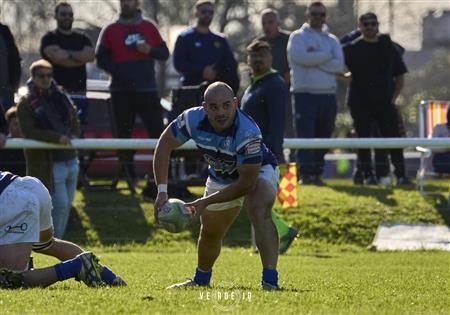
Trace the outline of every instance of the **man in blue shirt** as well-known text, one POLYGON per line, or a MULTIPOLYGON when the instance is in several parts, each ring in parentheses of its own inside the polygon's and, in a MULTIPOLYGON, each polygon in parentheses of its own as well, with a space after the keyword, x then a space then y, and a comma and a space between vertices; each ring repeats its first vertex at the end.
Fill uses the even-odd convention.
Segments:
POLYGON ((201 87, 191 88, 200 85, 204 82, 211 83, 217 81, 222 81, 231 86, 236 95, 239 88, 239 80, 237 72, 237 63, 234 57, 227 40, 222 34, 211 32, 210 27, 214 13, 214 5, 212 1, 206 0, 198 0, 195 6, 195 15, 197 19, 196 25, 190 27, 181 33, 177 39, 173 53, 173 59, 175 68, 181 75, 181 82, 182 88, 174 91, 174 107, 172 110, 172 118, 176 117, 184 110, 198 105, 202 101, 203 91, 201 87))
POLYGON ((241 207, 244 203, 250 219, 255 229, 255 237, 263 265, 262 288, 267 290, 278 289, 278 274, 276 270, 278 257, 278 235, 270 214, 277 191, 279 174, 276 159, 262 141, 262 134, 254 121, 237 108, 238 102, 230 86, 222 82, 217 82, 210 85, 205 92, 202 107, 195 107, 184 112, 168 126, 161 136, 156 147, 153 166, 158 192, 154 207, 156 222, 158 212, 168 199, 167 188, 168 167, 171 152, 189 139, 193 139, 209 165, 209 175, 203 197, 184 205, 195 214, 193 219, 195 223, 201 216, 201 229, 198 244, 198 263, 193 280, 173 285, 168 288, 176 288, 190 286, 209 286, 213 265, 219 255, 223 239, 228 229, 239 213, 241 207))

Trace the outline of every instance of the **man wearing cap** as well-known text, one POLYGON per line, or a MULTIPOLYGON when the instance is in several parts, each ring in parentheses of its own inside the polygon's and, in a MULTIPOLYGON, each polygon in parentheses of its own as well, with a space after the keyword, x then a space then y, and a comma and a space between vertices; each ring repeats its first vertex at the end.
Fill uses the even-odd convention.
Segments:
MULTIPOLYGON (((398 114, 395 107, 396 100, 402 88, 404 80, 404 74, 407 70, 401 56, 388 35, 379 34, 377 17, 372 11, 359 16, 359 26, 362 36, 344 47, 345 62, 351 74, 351 82, 347 100, 358 137, 365 138, 371 137, 372 125, 376 125, 382 137, 400 137, 398 114)), ((403 153, 401 149, 390 149, 390 153, 398 185, 405 185, 410 184, 409 180, 405 175, 405 169, 403 153)), ((359 149, 360 164, 366 181, 376 183, 372 169, 370 150, 366 149, 359 149)))

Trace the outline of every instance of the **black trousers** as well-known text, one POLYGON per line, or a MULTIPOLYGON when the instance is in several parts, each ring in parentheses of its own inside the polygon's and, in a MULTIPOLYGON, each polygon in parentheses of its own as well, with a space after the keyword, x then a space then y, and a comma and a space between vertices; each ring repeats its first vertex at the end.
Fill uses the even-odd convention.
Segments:
MULTIPOLYGON (((159 138, 164 128, 163 121, 163 111, 160 103, 160 99, 157 92, 141 92, 119 91, 115 91, 111 93, 113 121, 113 131, 118 138, 130 138, 135 122, 136 115, 139 115, 148 133, 149 138, 159 138)), ((122 166, 130 167, 131 171, 134 172, 133 159, 135 151, 131 150, 120 150, 118 154, 122 166)))
MULTIPOLYGON (((373 136, 373 131, 374 125, 378 129, 380 136, 385 138, 394 137, 400 137, 398 114, 394 105, 370 109, 366 108, 351 107, 351 115, 353 119, 356 132, 359 138, 369 138, 373 136)), ((403 153, 403 149, 389 149, 392 164, 394 165, 394 172, 397 178, 405 176, 405 169, 403 153)), ((370 149, 360 149, 358 152, 359 166, 365 176, 369 176, 373 175, 371 156, 370 149)))

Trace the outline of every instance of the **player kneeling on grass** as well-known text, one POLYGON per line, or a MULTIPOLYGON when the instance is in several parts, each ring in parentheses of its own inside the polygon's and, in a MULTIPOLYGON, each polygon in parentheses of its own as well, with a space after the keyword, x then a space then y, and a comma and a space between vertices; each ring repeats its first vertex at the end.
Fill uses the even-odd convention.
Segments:
POLYGON ((243 203, 255 230, 255 237, 263 265, 262 282, 262 289, 278 289, 278 279, 277 266, 279 241, 276 229, 272 220, 271 211, 277 191, 279 174, 276 159, 263 143, 260 130, 251 118, 238 109, 238 101, 230 87, 221 81, 210 85, 205 92, 202 107, 195 107, 184 112, 168 126, 159 139, 155 152, 153 168, 158 189, 158 193, 155 203, 155 220, 158 221, 158 213, 168 200, 167 185, 169 158, 172 151, 190 139, 193 139, 209 164, 209 175, 203 197, 184 205, 195 214, 194 222, 201 218, 201 228, 198 244, 198 263, 193 280, 173 285, 168 288, 174 288, 199 285, 209 287, 213 266, 220 253, 222 241, 228 229, 237 216, 243 203))
POLYGON ((99 264, 98 259, 93 253, 83 251, 80 247, 73 243, 54 238, 53 233, 53 224, 51 216, 52 204, 49 192, 39 180, 33 177, 20 177, 11 173, 0 171, 0 288, 41 287, 45 287, 56 282, 72 278, 79 280, 92 287, 103 285, 122 286, 127 284, 120 277, 115 275, 109 268, 99 264), (30 258, 31 250, 60 259, 62 262, 51 267, 26 270, 30 258))

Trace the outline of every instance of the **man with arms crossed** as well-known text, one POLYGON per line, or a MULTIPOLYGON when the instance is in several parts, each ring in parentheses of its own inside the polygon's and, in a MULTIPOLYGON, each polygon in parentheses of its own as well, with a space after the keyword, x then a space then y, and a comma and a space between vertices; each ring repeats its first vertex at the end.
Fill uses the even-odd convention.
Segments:
POLYGON ((271 211, 277 192, 279 173, 275 158, 263 143, 260 130, 251 118, 238 109, 238 102, 230 86, 222 82, 215 82, 205 90, 203 106, 186 110, 168 126, 161 136, 156 147, 153 167, 158 190, 158 195, 155 202, 155 220, 162 206, 168 199, 167 182, 170 153, 189 139, 193 139, 209 165, 209 173, 204 196, 186 205, 194 214, 194 222, 201 217, 201 228, 198 244, 198 264, 195 272, 194 279, 168 287, 177 288, 191 286, 209 286, 214 263, 219 255, 223 239, 228 229, 237 216, 243 203, 255 230, 256 243, 259 250, 263 266, 262 281, 262 288, 266 290, 278 289, 278 274, 276 269, 278 257, 278 235, 271 216, 271 211))

